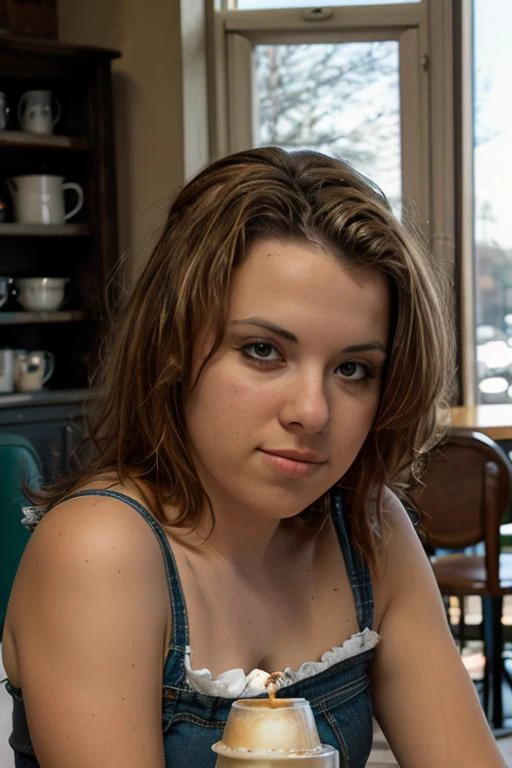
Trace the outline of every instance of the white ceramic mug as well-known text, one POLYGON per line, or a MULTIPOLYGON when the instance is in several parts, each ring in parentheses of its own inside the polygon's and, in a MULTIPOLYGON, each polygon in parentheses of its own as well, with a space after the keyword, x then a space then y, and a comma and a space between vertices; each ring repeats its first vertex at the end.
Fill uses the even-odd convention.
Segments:
POLYGON ((54 370, 55 361, 54 356, 51 352, 45 351, 37 351, 17 350, 15 358, 15 387, 18 392, 32 392, 41 390, 43 386, 51 376, 54 370))
POLYGON ((29 224, 63 224, 82 209, 84 201, 83 190, 79 184, 71 182, 64 182, 64 177, 49 175, 23 175, 14 177, 8 180, 9 187, 13 198, 16 221, 29 224), (64 192, 67 190, 73 190, 76 194, 78 199, 76 204, 71 210, 65 211, 64 192))
POLYGON ((28 132, 45 135, 52 134, 54 126, 60 118, 61 113, 60 104, 52 95, 52 91, 42 90, 32 90, 24 93, 21 97, 18 104, 18 119, 22 130, 28 132))
POLYGON ((14 391, 15 381, 15 358, 16 354, 14 349, 4 348, 0 350, 0 393, 8 393, 14 391))

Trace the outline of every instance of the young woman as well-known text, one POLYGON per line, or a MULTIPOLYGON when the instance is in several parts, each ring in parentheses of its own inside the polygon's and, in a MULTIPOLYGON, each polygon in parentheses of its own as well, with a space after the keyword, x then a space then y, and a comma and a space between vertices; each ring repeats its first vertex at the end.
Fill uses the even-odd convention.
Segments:
POLYGON ((284 671, 280 696, 303 696, 311 702, 322 742, 338 748, 341 766, 364 767, 371 747, 373 711, 403 768, 491 768, 504 766, 452 639, 427 558, 399 498, 405 493, 419 459, 436 439, 436 412, 449 388, 452 364, 449 312, 439 271, 405 228, 394 218, 383 195, 345 163, 319 154, 267 148, 248 151, 214 162, 187 185, 172 206, 162 235, 118 320, 104 358, 92 428, 95 449, 80 472, 47 491, 42 515, 23 557, 12 592, 2 650, 15 706, 14 746, 18 765, 46 768, 207 768, 216 764, 211 745, 219 739, 233 699, 264 694, 268 672, 284 671))

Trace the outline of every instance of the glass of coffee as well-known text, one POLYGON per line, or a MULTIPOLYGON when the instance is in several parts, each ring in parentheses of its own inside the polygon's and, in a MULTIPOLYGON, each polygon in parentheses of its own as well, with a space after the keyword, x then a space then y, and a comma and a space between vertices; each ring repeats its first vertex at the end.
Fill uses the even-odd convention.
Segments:
POLYGON ((298 768, 339 768, 339 753, 332 747, 321 744, 311 708, 308 700, 300 698, 286 699, 243 699, 235 701, 231 708, 221 741, 215 743, 212 748, 218 756, 215 768, 291 768, 290 762, 298 768))

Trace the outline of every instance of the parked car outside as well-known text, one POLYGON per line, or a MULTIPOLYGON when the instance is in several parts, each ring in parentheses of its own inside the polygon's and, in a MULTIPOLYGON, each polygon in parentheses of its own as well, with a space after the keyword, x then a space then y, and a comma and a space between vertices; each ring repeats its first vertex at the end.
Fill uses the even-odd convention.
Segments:
POLYGON ((512 337, 507 336, 506 332, 490 324, 483 324, 476 327, 476 359, 478 390, 478 398, 480 402, 485 404, 498 403, 512 403, 512 337))

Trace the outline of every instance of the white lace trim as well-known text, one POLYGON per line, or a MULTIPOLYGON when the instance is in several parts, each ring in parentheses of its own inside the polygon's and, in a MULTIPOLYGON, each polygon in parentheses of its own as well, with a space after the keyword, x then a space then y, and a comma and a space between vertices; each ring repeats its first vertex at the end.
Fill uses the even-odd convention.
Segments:
MULTIPOLYGON (((222 673, 216 678, 212 679, 212 673, 206 668, 195 670, 191 668, 192 649, 188 648, 185 658, 186 678, 188 682, 195 691, 209 695, 227 698, 242 698, 256 696, 266 692, 265 686, 269 673, 263 670, 255 669, 246 675, 243 669, 232 669, 222 673)), ((346 640, 341 646, 337 646, 325 652, 319 661, 304 662, 296 672, 288 667, 283 670, 284 677, 280 687, 284 687, 322 672, 335 664, 375 647, 380 639, 380 635, 375 631, 365 628, 362 632, 356 633, 346 640)))

